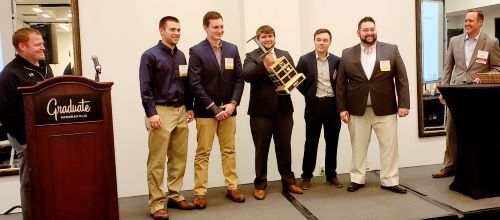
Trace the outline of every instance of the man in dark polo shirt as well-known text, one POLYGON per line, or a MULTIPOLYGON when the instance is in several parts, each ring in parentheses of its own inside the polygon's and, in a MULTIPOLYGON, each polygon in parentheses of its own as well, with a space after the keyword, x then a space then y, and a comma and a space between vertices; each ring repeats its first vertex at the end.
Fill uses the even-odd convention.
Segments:
POLYGON ((139 73, 142 103, 146 116, 145 123, 149 134, 148 141, 149 151, 147 165, 147 176, 149 192, 149 206, 150 212, 154 219, 168 219, 168 214, 165 208, 166 198, 166 193, 163 189, 164 173, 166 158, 168 157, 167 167, 168 179, 168 206, 181 209, 194 209, 194 204, 186 201, 180 193, 183 182, 187 157, 188 137, 188 128, 187 123, 193 121, 192 98, 187 89, 187 68, 185 54, 176 47, 180 37, 180 26, 178 18, 167 16, 161 19, 159 23, 159 30, 162 38, 158 44, 144 52, 141 58, 139 73))
POLYGON ((28 161, 25 156, 27 145, 25 126, 24 110, 22 94, 17 88, 20 87, 32 86, 42 81, 54 77, 50 67, 45 61, 45 51, 44 42, 41 34, 38 30, 30 28, 20 28, 13 34, 12 41, 17 53, 16 57, 9 63, 5 67, 0 74, 0 122, 7 132, 10 145, 14 148, 21 162, 20 173, 20 185, 21 203, 23 215, 23 219, 32 219, 30 208, 31 204, 30 193, 31 184, 29 180, 28 161))

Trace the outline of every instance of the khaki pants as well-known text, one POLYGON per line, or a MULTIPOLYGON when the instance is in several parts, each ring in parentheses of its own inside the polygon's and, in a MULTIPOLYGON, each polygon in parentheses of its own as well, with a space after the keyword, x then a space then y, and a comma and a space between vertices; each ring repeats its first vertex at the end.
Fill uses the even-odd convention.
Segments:
POLYGON ((214 118, 196 118, 197 138, 198 145, 196 151, 196 155, 194 161, 195 180, 194 193, 196 195, 206 195, 208 184, 208 168, 210 155, 215 134, 217 134, 219 142, 222 161, 222 167, 225 180, 225 185, 228 189, 233 190, 237 189, 237 185, 238 179, 236 171, 235 133, 236 131, 236 118, 233 116, 221 121, 218 121, 214 118))
POLYGON ((351 115, 348 125, 352 148, 352 161, 350 173, 351 182, 362 184, 364 184, 367 165, 367 153, 371 135, 372 127, 375 132, 379 143, 380 151, 380 175, 381 185, 386 186, 390 186, 399 185, 399 171, 398 156, 397 133, 397 118, 396 114, 384 116, 376 116, 373 111, 373 107, 367 107, 364 116, 357 116, 351 115))
POLYGON ((457 155, 457 140, 455 126, 450 112, 447 108, 447 116, 446 129, 447 133, 446 140, 446 149, 444 157, 444 166, 445 168, 449 168, 453 170, 455 170, 455 166, 457 155))
POLYGON ((149 192, 149 204, 150 212, 153 213, 158 210, 165 208, 166 198, 163 184, 164 178, 165 163, 167 158, 168 190, 168 197, 176 201, 185 199, 180 193, 183 182, 186 164, 188 144, 188 131, 186 111, 184 106, 179 107, 161 106, 157 105, 156 109, 163 123, 163 127, 158 129, 152 129, 149 127, 148 118, 146 118, 146 126, 149 132, 149 137, 148 141, 149 147, 149 151, 147 165, 147 176, 149 192))

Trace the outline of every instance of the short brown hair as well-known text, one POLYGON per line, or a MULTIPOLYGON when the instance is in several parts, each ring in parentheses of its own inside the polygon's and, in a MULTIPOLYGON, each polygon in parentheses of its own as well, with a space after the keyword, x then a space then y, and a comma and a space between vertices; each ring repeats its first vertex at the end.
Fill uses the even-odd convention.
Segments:
POLYGON ((166 16, 162 18, 159 22, 159 28, 163 28, 165 25, 167 21, 171 21, 174 22, 179 23, 179 21, 176 17, 170 16, 166 16))
POLYGON ((36 29, 30 28, 21 28, 16 31, 15 32, 12 37, 12 43, 16 50, 19 50, 19 44, 21 43, 25 43, 29 41, 29 38, 31 34, 41 35, 41 32, 36 29))
POLYGON ((363 18, 359 21, 358 26, 358 31, 360 28, 362 23, 369 22, 373 22, 371 23, 375 24, 375 22, 373 18, 369 16, 363 18))
POLYGON ((221 14, 215 11, 210 11, 206 13, 203 18, 203 26, 204 26, 208 27, 210 23, 210 19, 211 20, 223 19, 221 14))
POLYGON ((478 20, 484 21, 484 15, 482 11, 478 9, 474 8, 473 9, 469 9, 468 8, 467 13, 476 12, 477 14, 477 20, 480 21, 478 20))
POLYGON ((329 36, 331 41, 332 37, 331 32, 327 29, 321 28, 323 29, 320 29, 316 30, 314 34, 313 39, 315 39, 316 35, 324 33, 327 33, 329 36))
POLYGON ((264 26, 261 26, 256 30, 256 34, 260 35, 258 37, 259 39, 260 37, 260 36, 261 33, 266 34, 273 34, 271 35, 276 36, 275 33, 275 31, 271 26, 267 25, 262 25, 264 26))

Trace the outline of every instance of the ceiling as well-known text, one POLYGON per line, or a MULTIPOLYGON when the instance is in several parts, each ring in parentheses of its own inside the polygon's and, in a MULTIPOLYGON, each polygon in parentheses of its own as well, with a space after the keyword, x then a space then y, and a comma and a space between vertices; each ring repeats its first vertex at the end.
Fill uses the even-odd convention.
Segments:
POLYGON ((65 30, 62 26, 66 26, 71 29, 71 25, 67 26, 71 21, 71 13, 70 0, 16 0, 16 15, 18 19, 25 23, 61 23, 61 26, 57 29, 65 30), (34 11, 34 9, 40 9, 40 11, 34 11))

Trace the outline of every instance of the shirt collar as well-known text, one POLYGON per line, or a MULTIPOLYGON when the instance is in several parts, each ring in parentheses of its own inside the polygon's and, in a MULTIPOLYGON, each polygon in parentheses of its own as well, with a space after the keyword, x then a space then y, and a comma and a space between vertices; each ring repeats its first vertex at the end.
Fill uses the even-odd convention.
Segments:
MULTIPOLYGON (((473 38, 476 40, 477 42, 481 33, 481 29, 480 32, 476 35, 477 36, 473 38)), ((466 34, 465 39, 466 40, 470 39, 468 34, 466 34)))
POLYGON ((37 66, 33 64, 19 55, 20 54, 16 54, 16 59, 24 66, 33 69, 37 70, 41 70, 44 69, 47 65, 48 64, 44 61, 38 61, 39 66, 37 66))
MULTIPOLYGON (((376 49, 377 42, 374 43, 374 44, 369 47, 372 52, 376 49)), ((362 43, 360 43, 361 53, 364 53, 364 50, 365 48, 362 43)))
POLYGON ((207 39, 208 43, 212 46, 210 47, 217 49, 221 47, 222 45, 222 40, 220 40, 218 45, 215 44, 208 40, 208 37, 207 39))
MULTIPOLYGON (((316 50, 315 52, 316 60, 321 60, 316 50)), ((329 56, 329 54, 331 53, 327 52, 326 59, 324 60, 328 60, 329 56)))
POLYGON ((178 49, 177 46, 173 46, 175 47, 172 49, 167 46, 161 42, 161 39, 158 44, 162 50, 168 52, 168 54, 172 54, 176 53, 178 49))

